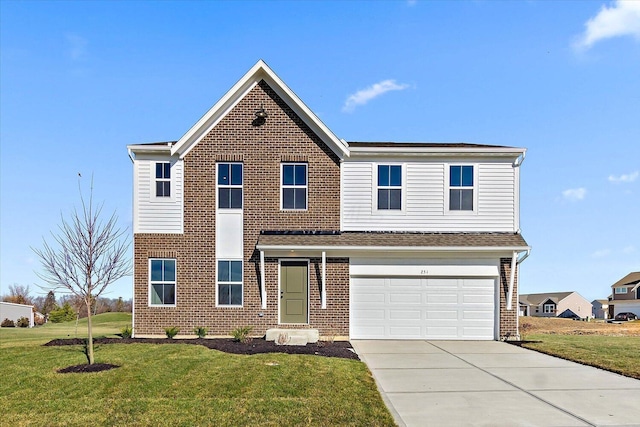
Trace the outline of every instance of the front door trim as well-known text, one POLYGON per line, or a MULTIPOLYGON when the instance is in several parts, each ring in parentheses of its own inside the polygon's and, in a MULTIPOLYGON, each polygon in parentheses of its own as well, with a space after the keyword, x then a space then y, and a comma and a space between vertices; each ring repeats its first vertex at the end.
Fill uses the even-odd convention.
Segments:
POLYGON ((278 303, 278 325, 309 325, 310 307, 310 260, 307 258, 285 258, 278 260, 278 291, 277 295, 278 303), (281 284, 282 286, 282 277, 281 273, 282 269, 282 264, 285 264, 289 262, 302 262, 306 263, 307 267, 307 317, 306 322, 302 323, 281 323, 281 298, 280 296, 282 291, 281 284))

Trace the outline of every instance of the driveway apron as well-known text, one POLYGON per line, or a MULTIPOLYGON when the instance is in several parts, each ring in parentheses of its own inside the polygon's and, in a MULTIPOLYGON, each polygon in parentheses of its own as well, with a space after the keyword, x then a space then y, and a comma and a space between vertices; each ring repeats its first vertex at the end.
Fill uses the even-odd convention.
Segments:
POLYGON ((640 381, 500 342, 492 341, 423 341, 355 340, 351 343, 358 354, 371 370, 383 399, 399 426, 640 426, 640 381))

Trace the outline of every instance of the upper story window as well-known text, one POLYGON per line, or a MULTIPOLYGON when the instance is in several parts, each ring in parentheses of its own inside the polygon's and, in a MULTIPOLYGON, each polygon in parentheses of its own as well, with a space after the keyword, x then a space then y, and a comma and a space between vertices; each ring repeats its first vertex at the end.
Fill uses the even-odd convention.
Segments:
POLYGON ((153 306, 161 306, 165 305, 174 306, 176 303, 176 259, 150 259, 149 276, 149 291, 150 295, 149 300, 149 304, 153 306))
POLYGON ((450 165, 449 184, 449 211, 474 211, 474 166, 468 165, 450 165))
POLYGON ((171 197, 171 170, 169 162, 158 162, 155 164, 156 192, 156 197, 171 197))
POLYGON ((307 163, 283 163, 281 166, 281 209, 286 210, 307 210, 307 194, 308 188, 307 163))
POLYGON ((543 309, 545 314, 551 314, 555 312, 555 304, 549 303, 548 304, 544 304, 543 309))
POLYGON ((377 202, 378 210, 401 210, 402 206, 402 165, 378 165, 378 179, 377 202))
POLYGON ((218 172, 217 176, 218 192, 218 208, 223 209, 241 209, 243 201, 243 163, 218 163, 218 172))
POLYGON ((627 294, 628 292, 628 288, 626 287, 615 287, 614 290, 615 294, 627 294))
POLYGON ((243 300, 243 270, 243 263, 239 260, 219 260, 217 264, 218 267, 217 276, 218 305, 233 306, 242 306, 243 300))

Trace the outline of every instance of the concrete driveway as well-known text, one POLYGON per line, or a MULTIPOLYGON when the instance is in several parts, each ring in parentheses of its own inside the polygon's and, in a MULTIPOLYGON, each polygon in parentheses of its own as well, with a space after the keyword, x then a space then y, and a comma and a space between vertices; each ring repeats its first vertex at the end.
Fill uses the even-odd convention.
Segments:
POLYGON ((353 347, 372 372, 383 398, 400 426, 640 426, 640 381, 598 369, 574 363, 501 342, 489 341, 413 341, 353 340, 353 347))

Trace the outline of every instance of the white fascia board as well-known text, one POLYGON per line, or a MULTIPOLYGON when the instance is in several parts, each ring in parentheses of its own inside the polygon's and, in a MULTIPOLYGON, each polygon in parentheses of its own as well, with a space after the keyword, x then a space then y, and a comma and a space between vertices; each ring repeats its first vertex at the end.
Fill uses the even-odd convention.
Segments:
POLYGON ((341 159, 349 155, 348 148, 300 99, 268 66, 263 60, 259 60, 205 115, 184 134, 172 148, 171 155, 178 153, 182 159, 218 122, 223 119, 242 98, 259 82, 264 79, 270 86, 303 120, 341 159))
POLYGON ((427 247, 405 246, 395 246, 391 247, 387 246, 314 246, 298 245, 294 246, 274 245, 257 245, 256 249, 260 251, 329 251, 334 252, 338 251, 343 252, 508 252, 519 252, 531 249, 529 246, 521 247, 427 247))
POLYGON ((494 157, 518 157, 526 152, 526 148, 494 147, 485 147, 481 148, 477 147, 430 147, 426 146, 406 147, 355 147, 351 146, 349 149, 351 157, 372 156, 428 156, 432 157, 437 156, 471 156, 494 157))
POLYGON ((171 143, 167 143, 166 145, 140 144, 126 145, 130 156, 133 160, 136 154, 161 154, 165 155, 167 154, 171 154, 171 143))

